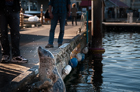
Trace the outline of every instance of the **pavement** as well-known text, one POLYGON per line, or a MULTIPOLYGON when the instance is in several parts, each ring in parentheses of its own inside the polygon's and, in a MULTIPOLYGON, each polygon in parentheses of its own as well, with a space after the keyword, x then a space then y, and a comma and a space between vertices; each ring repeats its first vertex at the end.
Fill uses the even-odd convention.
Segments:
MULTIPOLYGON (((42 46, 44 49, 48 42, 48 41, 50 26, 50 24, 46 24, 48 25, 43 25, 39 27, 28 28, 24 28, 20 30, 21 38, 20 44, 20 48, 21 54, 23 57, 28 59, 28 63, 22 64, 6 63, 0 63, 0 92, 1 92, 1 89, 7 85, 9 83, 15 78, 22 73, 23 73, 28 70, 34 66, 38 64, 39 60, 38 54, 37 50, 39 46, 42 46)), ((71 41, 71 39, 75 37, 76 36, 78 31, 82 24, 81 21, 80 23, 79 21, 77 26, 72 26, 72 25, 70 21, 68 21, 68 25, 66 27, 65 25, 65 30, 64 39, 63 43, 67 43, 71 41)), ((57 40, 59 33, 59 28, 60 30, 59 23, 58 24, 56 28, 55 33, 54 48, 49 48, 50 51, 56 50, 58 47, 57 40)), ((1 52, 0 54, 0 59, 1 57, 1 52)))

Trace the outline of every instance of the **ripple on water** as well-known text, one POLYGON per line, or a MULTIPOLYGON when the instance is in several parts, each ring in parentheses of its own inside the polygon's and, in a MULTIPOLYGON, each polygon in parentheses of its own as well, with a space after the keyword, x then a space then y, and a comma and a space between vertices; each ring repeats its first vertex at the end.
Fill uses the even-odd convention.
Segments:
MULTIPOLYGON (((139 84, 140 86, 140 76, 139 78, 140 70, 139 72, 140 66, 140 45, 137 43, 140 43, 140 35, 139 33, 132 35, 134 34, 129 35, 129 33, 123 33, 124 36, 125 34, 124 39, 122 35, 119 40, 119 36, 119 34, 114 34, 116 36, 117 35, 117 38, 115 36, 116 40, 115 39, 110 41, 110 42, 114 43, 115 41, 115 44, 111 46, 106 46, 106 44, 103 45, 106 50, 110 50, 108 51, 107 51, 103 54, 103 58, 102 62, 104 66, 103 67, 103 72, 102 77, 103 75, 103 82, 104 80, 102 87, 103 92, 106 91, 113 92, 124 92, 122 91, 131 92, 136 92, 140 91, 139 84), (121 41, 119 42, 120 39, 121 41), (120 57, 117 56, 119 55, 120 57), (118 52, 119 50, 119 54, 118 52), (111 58, 112 57, 114 58, 111 58)), ((106 37, 108 34, 107 32, 106 37)))
POLYGON ((86 57, 86 61, 88 61, 83 63, 85 64, 77 65, 79 66, 72 71, 75 71, 71 73, 68 78, 66 82, 67 92, 140 92, 140 44, 140 34, 138 33, 128 33, 126 32, 124 33, 106 32, 103 39, 103 46, 105 49, 105 53, 102 55, 103 57, 102 61, 101 59, 101 64, 99 60, 93 60, 95 61, 91 64, 89 64, 91 59, 90 59, 86 57))

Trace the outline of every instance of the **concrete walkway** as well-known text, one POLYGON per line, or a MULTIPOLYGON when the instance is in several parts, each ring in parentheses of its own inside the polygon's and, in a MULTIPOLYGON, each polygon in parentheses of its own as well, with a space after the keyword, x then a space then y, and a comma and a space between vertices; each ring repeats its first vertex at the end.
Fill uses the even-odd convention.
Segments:
MULTIPOLYGON (((20 64, 6 63, 0 63, 0 91, 1 92, 1 89, 4 87, 11 81, 15 78, 22 73, 23 73, 31 68, 37 64, 38 64, 39 60, 37 50, 39 46, 45 47, 46 44, 47 46, 48 40, 50 25, 43 25, 39 27, 29 28, 20 29, 22 30, 20 32, 21 36, 21 40, 20 45, 21 55, 29 60, 29 62, 25 64, 20 64)), ((81 21, 80 23, 79 21, 77 26, 72 26, 71 22, 68 22, 68 26, 65 26, 65 32, 64 39, 63 43, 67 43, 71 41, 71 39, 75 37, 77 34, 77 32, 81 26, 81 21)), ((50 51, 56 50, 58 47, 57 40, 59 33, 59 22, 58 25, 57 24, 55 35, 54 48, 49 48, 50 51)), ((0 56, 1 58, 1 54, 0 52, 0 56)))

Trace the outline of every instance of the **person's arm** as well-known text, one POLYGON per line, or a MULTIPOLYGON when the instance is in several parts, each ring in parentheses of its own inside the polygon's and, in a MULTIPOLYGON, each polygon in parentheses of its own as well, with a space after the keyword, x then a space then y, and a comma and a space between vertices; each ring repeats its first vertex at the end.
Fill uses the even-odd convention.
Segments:
POLYGON ((52 6, 50 4, 49 7, 49 15, 52 20, 53 17, 52 10, 52 6))
POLYGON ((68 16, 70 16, 71 8, 69 3, 68 7, 69 11, 68 12, 68 16))
POLYGON ((67 6, 69 11, 68 12, 68 16, 70 16, 71 8, 71 4, 70 0, 68 0, 68 6, 67 6))
POLYGON ((50 0, 49 5, 49 10, 48 8, 49 15, 51 19, 53 18, 52 9, 52 0, 50 0))

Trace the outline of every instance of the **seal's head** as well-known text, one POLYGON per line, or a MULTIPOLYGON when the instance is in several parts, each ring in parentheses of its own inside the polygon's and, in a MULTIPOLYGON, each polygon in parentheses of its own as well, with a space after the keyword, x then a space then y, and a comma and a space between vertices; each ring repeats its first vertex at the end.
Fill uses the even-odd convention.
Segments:
POLYGON ((49 60, 53 62, 50 62, 50 63, 55 64, 55 60, 54 56, 49 50, 43 49, 43 48, 39 46, 38 51, 40 62, 46 63, 44 62, 49 63, 48 60, 49 62, 49 60))
POLYGON ((44 49, 41 47, 39 47, 38 50, 39 57, 40 61, 39 64, 40 62, 39 66, 39 70, 40 80, 46 80, 46 79, 51 77, 53 73, 53 71, 55 67, 55 62, 54 55, 48 50, 44 49))
POLYGON ((42 56, 42 57, 46 56, 51 58, 54 59, 54 57, 52 53, 48 50, 46 50, 39 46, 38 51, 39 57, 42 56))

